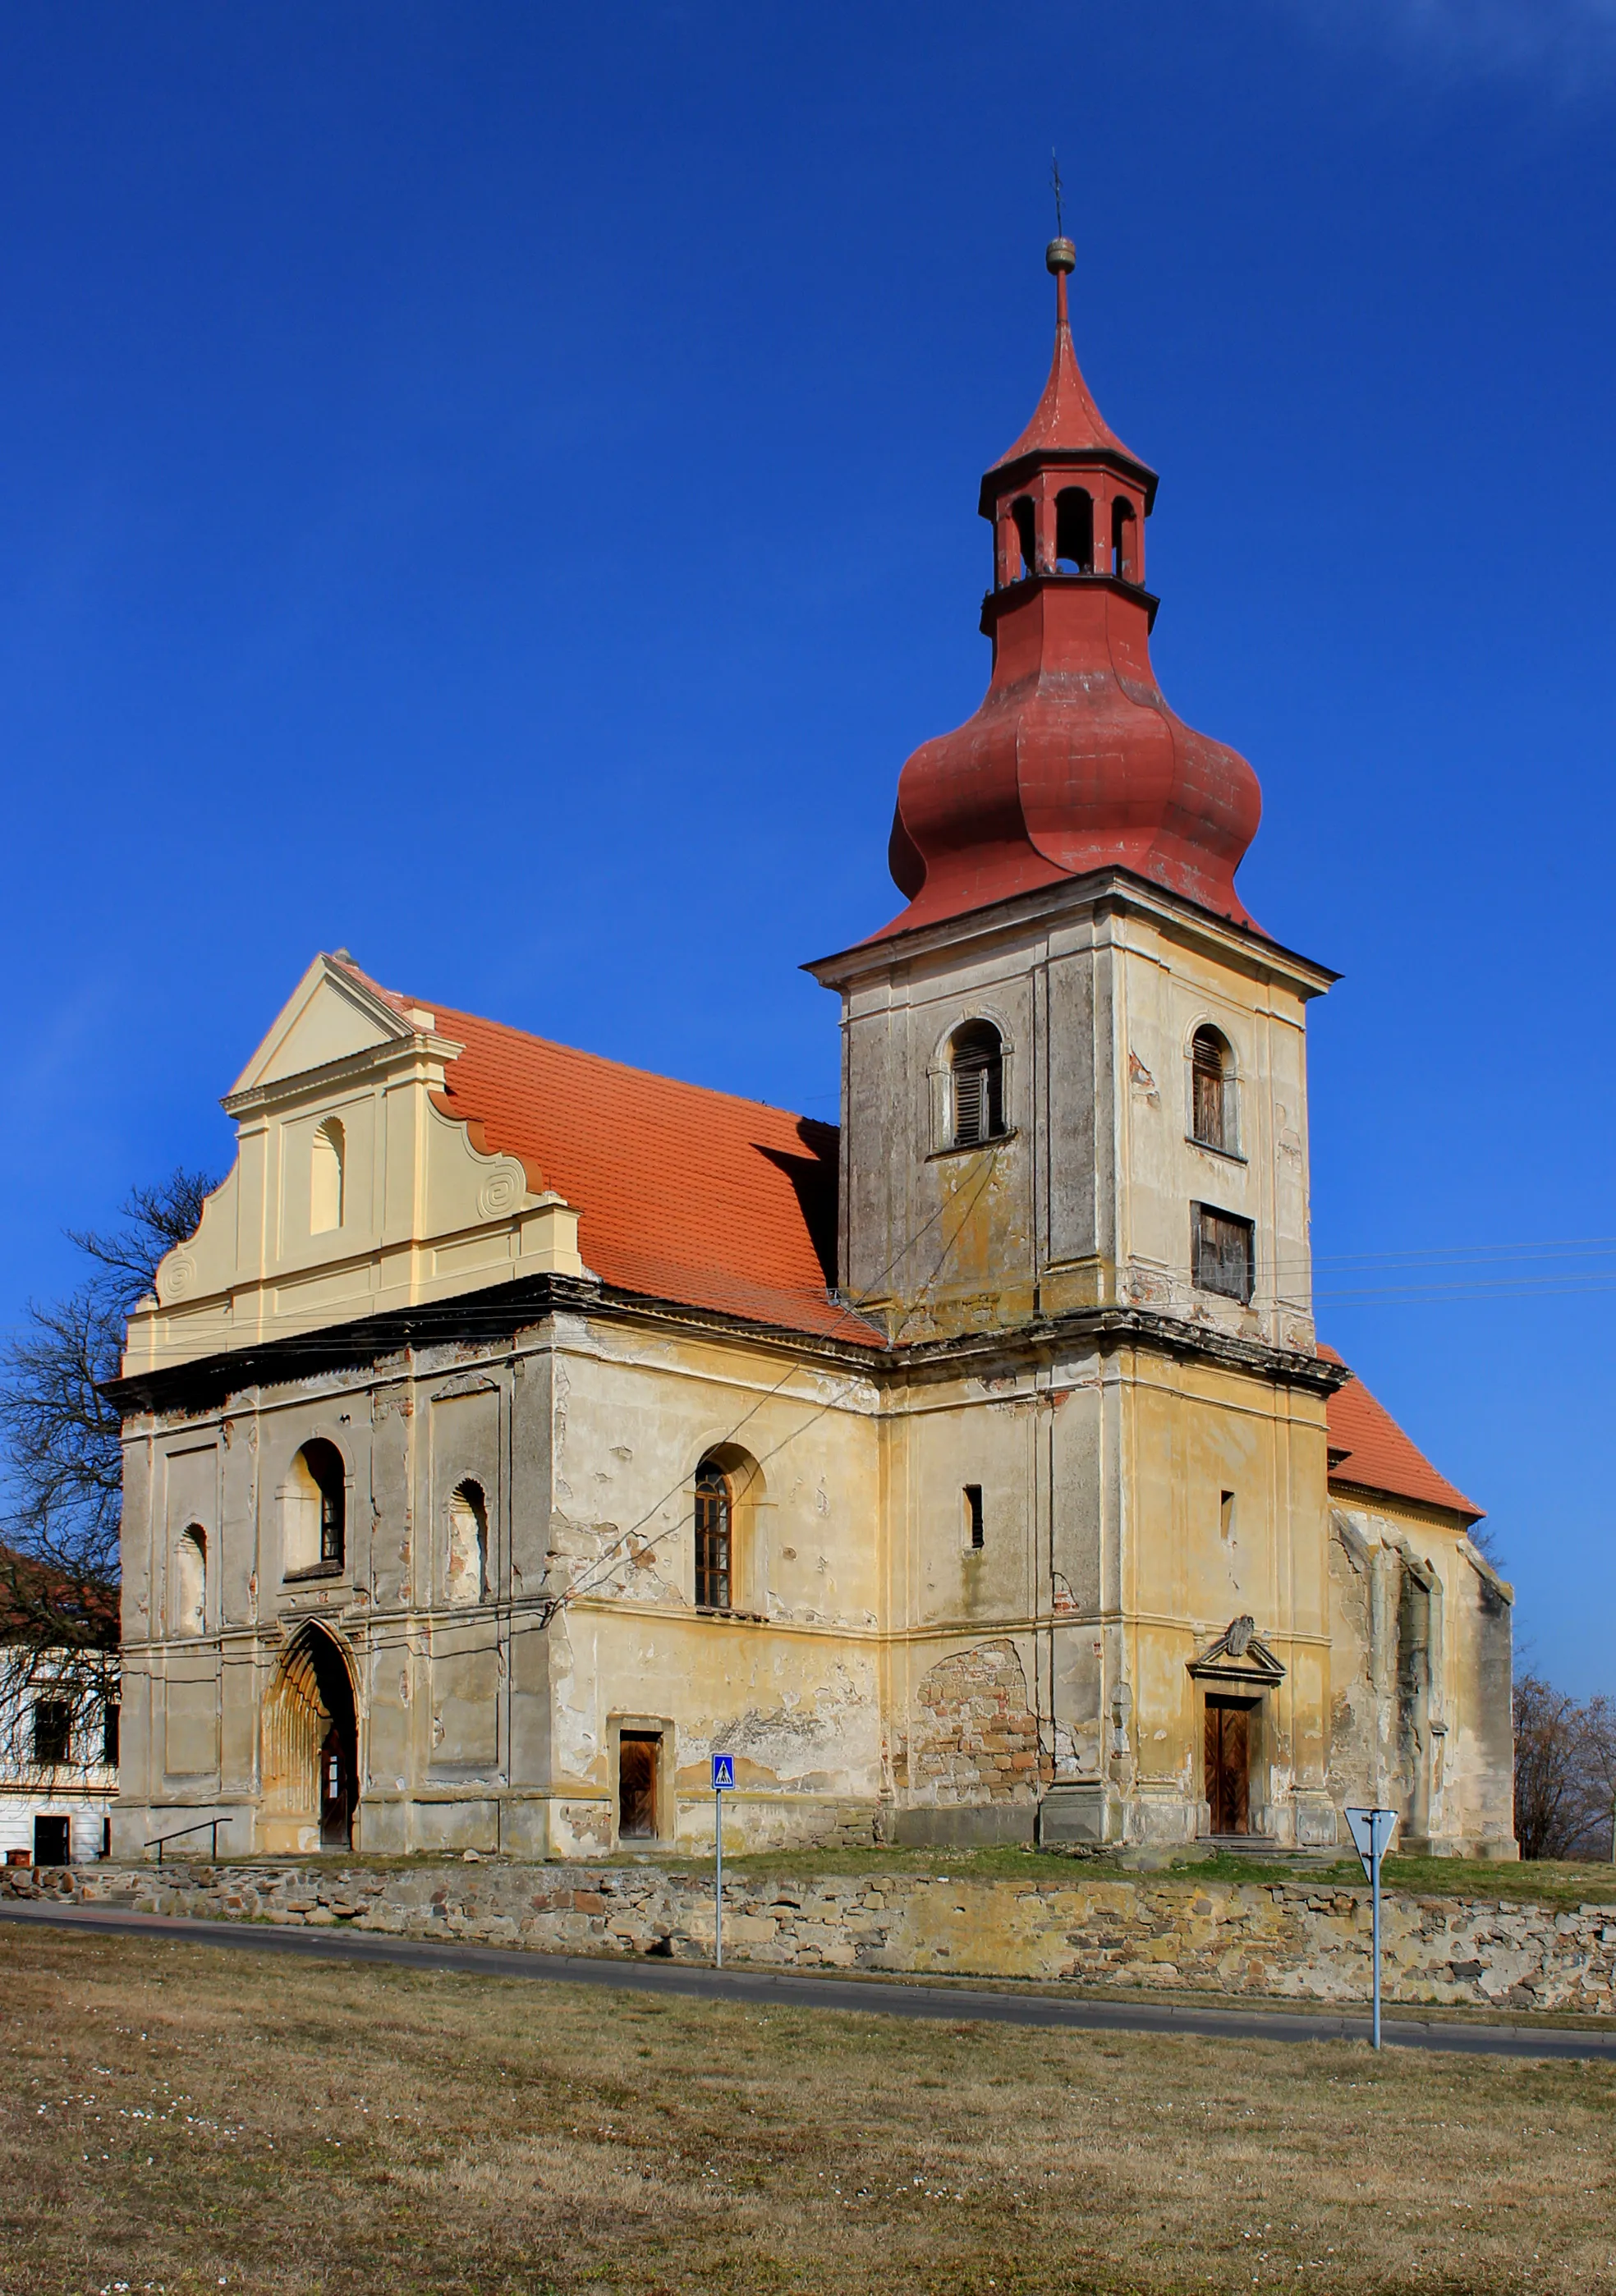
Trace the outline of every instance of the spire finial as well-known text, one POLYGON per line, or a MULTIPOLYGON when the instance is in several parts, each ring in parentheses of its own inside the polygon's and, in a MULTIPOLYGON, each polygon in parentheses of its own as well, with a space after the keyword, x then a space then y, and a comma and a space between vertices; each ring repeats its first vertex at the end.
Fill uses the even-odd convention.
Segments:
POLYGON ((1065 236, 1063 222, 1063 188, 1055 153, 1052 151, 1052 184, 1056 211, 1057 236, 1048 243, 1046 258, 1047 269, 1058 278, 1075 270, 1076 250, 1073 242, 1065 236))

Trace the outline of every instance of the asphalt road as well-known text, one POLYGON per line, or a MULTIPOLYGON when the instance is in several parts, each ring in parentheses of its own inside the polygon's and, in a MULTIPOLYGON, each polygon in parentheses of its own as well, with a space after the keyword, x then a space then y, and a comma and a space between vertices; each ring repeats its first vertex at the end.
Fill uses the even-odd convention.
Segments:
MULTIPOLYGON (((1057 1997, 1028 1989, 992 1990, 952 1984, 703 1966, 646 1959, 616 1960, 423 1940, 348 1930, 286 1928, 14 1901, 0 1905, 0 1921, 280 1955, 328 1962, 381 1964, 423 1971, 490 1975, 773 2005, 1079 2030, 1156 2033, 1291 2042, 1367 2042, 1369 2016, 1314 2010, 1256 2010, 1057 1997)), ((1471 2022, 1384 2018, 1382 2035, 1387 2046, 1517 2057, 1616 2060, 1616 2031, 1471 2022)))

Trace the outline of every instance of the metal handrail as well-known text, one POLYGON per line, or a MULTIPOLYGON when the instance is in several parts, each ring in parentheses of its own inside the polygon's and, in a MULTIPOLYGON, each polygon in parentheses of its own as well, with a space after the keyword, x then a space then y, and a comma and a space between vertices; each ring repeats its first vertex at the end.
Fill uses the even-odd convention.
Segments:
POLYGON ((210 1850, 211 1861, 217 1863, 217 1836, 218 1825, 222 1821, 216 1817, 207 1821, 200 1821, 190 1826, 176 1830, 156 1839, 155 1845, 149 1840, 145 1847, 156 1847, 158 1853, 157 1861, 160 1866, 163 1863, 163 1847, 165 1843, 205 1830, 211 1829, 212 1838, 210 1850))

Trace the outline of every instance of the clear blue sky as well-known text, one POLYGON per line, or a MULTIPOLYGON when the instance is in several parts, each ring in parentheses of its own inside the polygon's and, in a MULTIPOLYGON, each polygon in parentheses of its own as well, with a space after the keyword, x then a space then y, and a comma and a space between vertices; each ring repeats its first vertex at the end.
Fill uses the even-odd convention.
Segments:
POLYGON ((1611 914, 1616 597, 1615 5, 1602 0, 1161 0, 1150 5, 835 4, 181 6, 88 4, 0 15, 0 694, 7 1023, 0 1321, 72 1275, 63 1226, 106 1218, 130 1181, 229 1157, 218 1099, 316 948, 344 944, 386 982, 677 1074, 833 1116, 835 1005, 796 969, 894 913, 883 856, 896 775, 909 749, 974 708, 988 667, 975 617, 990 562, 975 487, 1030 412, 1049 353, 1050 147, 1067 178, 1079 351, 1107 418, 1163 475, 1150 543, 1159 674, 1179 711, 1251 758, 1267 813, 1241 886, 1269 929, 1346 975, 1313 1024, 1313 1165, 1321 1324, 1447 1471, 1490 1510, 1533 1659, 1574 1688, 1613 1690, 1612 1248, 1410 1264, 1410 1256, 1613 1237, 1611 914))

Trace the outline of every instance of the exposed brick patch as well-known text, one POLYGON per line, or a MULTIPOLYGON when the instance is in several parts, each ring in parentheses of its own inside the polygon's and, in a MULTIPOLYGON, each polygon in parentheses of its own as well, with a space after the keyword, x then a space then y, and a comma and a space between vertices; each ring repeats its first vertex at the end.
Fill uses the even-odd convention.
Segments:
POLYGON ((930 1669, 919 1685, 908 1753, 908 1781, 918 1801, 943 1806, 1030 1802, 1037 1793, 1038 1737, 1037 1718, 1029 1708, 1026 1677, 1014 1644, 997 1638, 944 1660, 930 1669))

